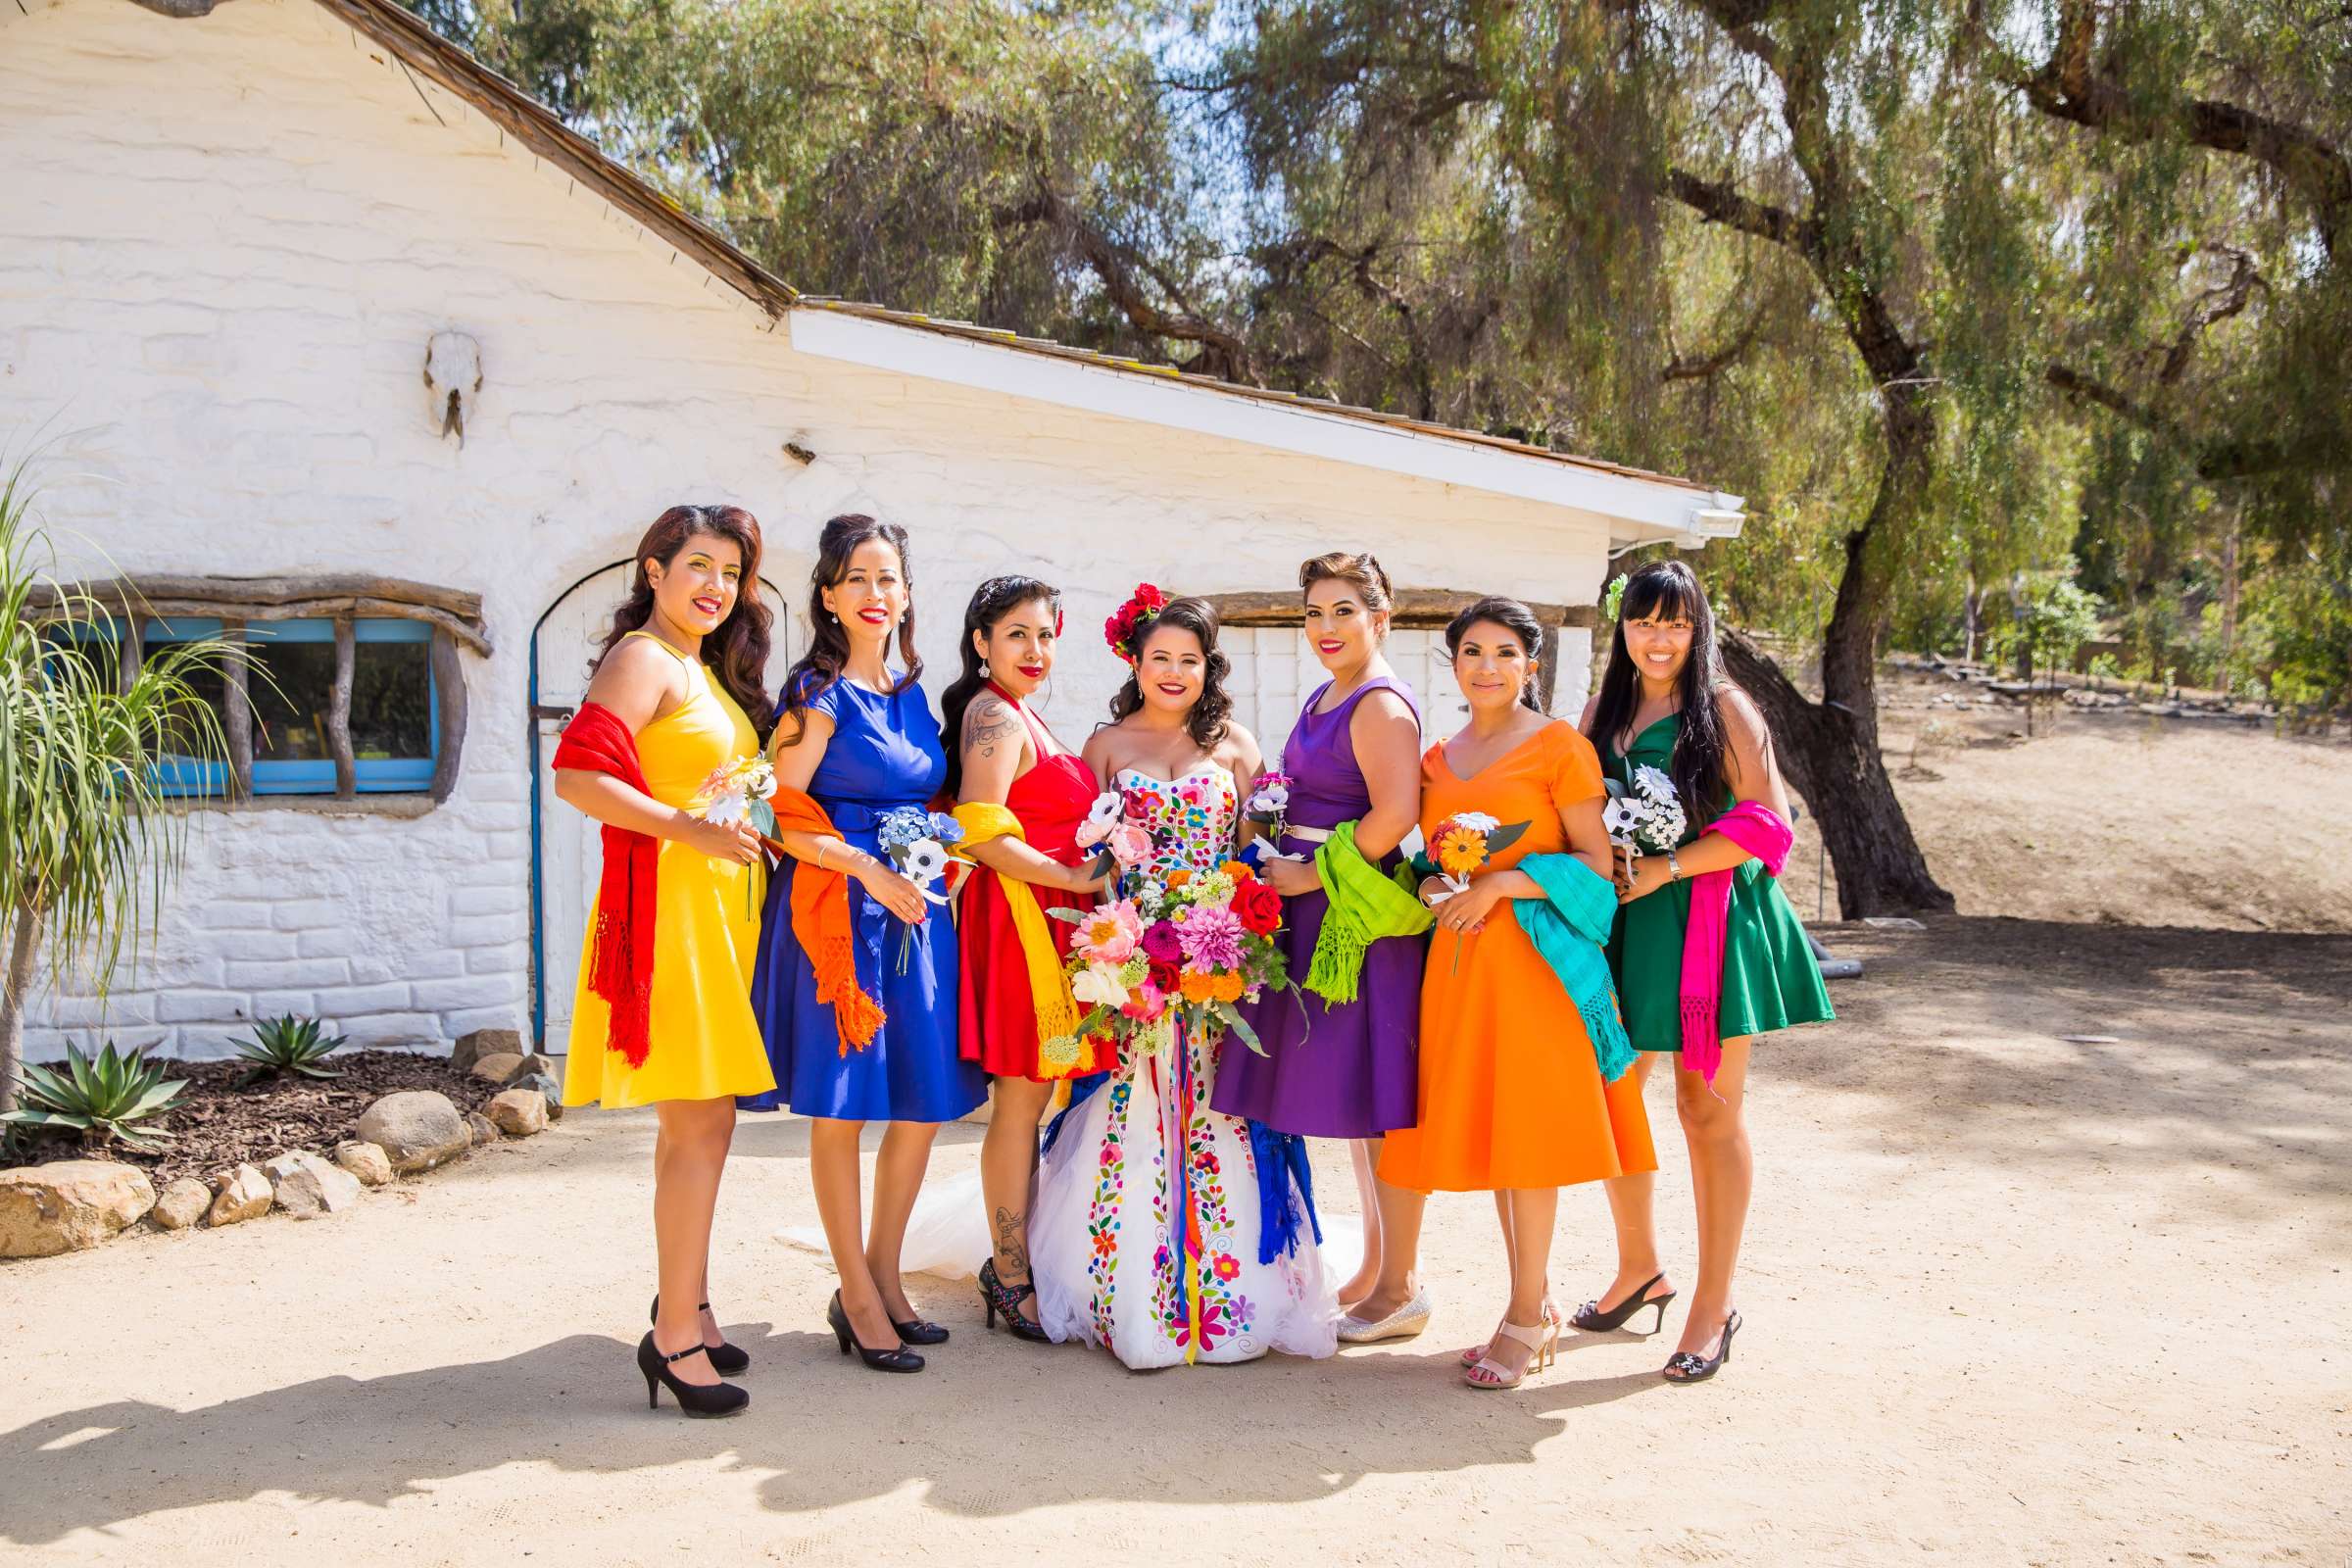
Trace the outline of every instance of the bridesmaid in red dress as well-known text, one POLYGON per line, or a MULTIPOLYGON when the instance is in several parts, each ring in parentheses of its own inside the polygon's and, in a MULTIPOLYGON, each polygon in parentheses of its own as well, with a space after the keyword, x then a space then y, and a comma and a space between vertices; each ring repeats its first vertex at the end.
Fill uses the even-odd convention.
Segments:
POLYGON ((978 864, 959 896, 960 1054, 992 1074, 994 1104, 981 1154, 982 1185, 995 1253, 979 1270, 990 1325, 1001 1314, 1015 1337, 1043 1343, 1033 1298, 1026 1231, 1041 1122, 1057 1080, 1086 1069, 1083 1060, 1045 1059, 1046 1043, 1072 1030, 1078 1017, 1059 964, 1072 924, 1051 917, 1054 908, 1090 906, 1102 879, 1089 874, 1075 837, 1099 792, 1091 770, 1031 712, 1027 703, 1051 675, 1062 616, 1058 590, 1032 577, 1001 575, 978 587, 965 613, 961 675, 942 696, 942 746, 950 761, 946 787, 967 835, 957 851, 978 864))

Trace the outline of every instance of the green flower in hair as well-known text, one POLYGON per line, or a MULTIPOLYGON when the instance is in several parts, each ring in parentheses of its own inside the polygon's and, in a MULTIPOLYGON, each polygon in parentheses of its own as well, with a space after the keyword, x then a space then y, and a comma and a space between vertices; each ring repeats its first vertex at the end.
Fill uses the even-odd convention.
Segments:
POLYGON ((1607 619, 1614 621, 1619 617, 1621 604, 1628 580, 1627 574, 1621 572, 1606 587, 1602 601, 1602 611, 1607 619))

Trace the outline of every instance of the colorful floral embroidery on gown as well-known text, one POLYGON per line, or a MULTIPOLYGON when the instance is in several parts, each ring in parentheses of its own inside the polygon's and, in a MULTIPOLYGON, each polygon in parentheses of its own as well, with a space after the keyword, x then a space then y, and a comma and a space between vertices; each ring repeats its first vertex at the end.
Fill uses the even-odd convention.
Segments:
MULTIPOLYGON (((1247 1122, 1210 1109, 1220 1036, 1189 1037, 1181 1029, 1172 1050, 1122 1061, 1106 1086, 1068 1112, 1043 1161, 1029 1229, 1040 1320, 1054 1340, 1101 1344, 1132 1369, 1254 1359, 1270 1350, 1320 1357, 1336 1350, 1336 1290, 1310 1234, 1271 1263, 1261 1263, 1258 1179, 1247 1122)), ((1221 767, 1206 765, 1171 783, 1126 769, 1114 781, 1163 848, 1152 871, 1214 869, 1232 846, 1237 803, 1235 780, 1221 767)))

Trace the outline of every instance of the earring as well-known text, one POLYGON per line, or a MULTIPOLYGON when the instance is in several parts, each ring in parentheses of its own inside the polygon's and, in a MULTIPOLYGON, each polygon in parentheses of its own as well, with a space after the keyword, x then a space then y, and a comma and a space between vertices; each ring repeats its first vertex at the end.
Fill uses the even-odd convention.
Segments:
POLYGON ((978 673, 982 679, 986 679, 991 677, 991 671, 990 667, 986 662, 982 662, 978 667, 978 673))

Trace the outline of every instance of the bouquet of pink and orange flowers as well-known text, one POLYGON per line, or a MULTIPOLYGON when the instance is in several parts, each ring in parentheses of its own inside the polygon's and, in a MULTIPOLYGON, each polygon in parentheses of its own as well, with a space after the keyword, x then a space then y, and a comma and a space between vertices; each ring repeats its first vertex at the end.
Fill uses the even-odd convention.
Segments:
POLYGON ((1109 1066, 1113 1052, 1158 1053, 1172 1045, 1179 1020, 1195 1031, 1228 1028, 1261 1055, 1264 1051, 1238 1004, 1292 986, 1283 955, 1272 938, 1282 922, 1281 898, 1241 859, 1228 859, 1212 870, 1149 871, 1153 846, 1150 830, 1122 814, 1117 794, 1105 794, 1080 836, 1083 845, 1100 844, 1119 868, 1115 899, 1092 909, 1052 911, 1076 926, 1066 966, 1075 1000, 1086 1009, 1074 1034, 1044 1043, 1040 1057, 1048 1072, 1109 1066))

